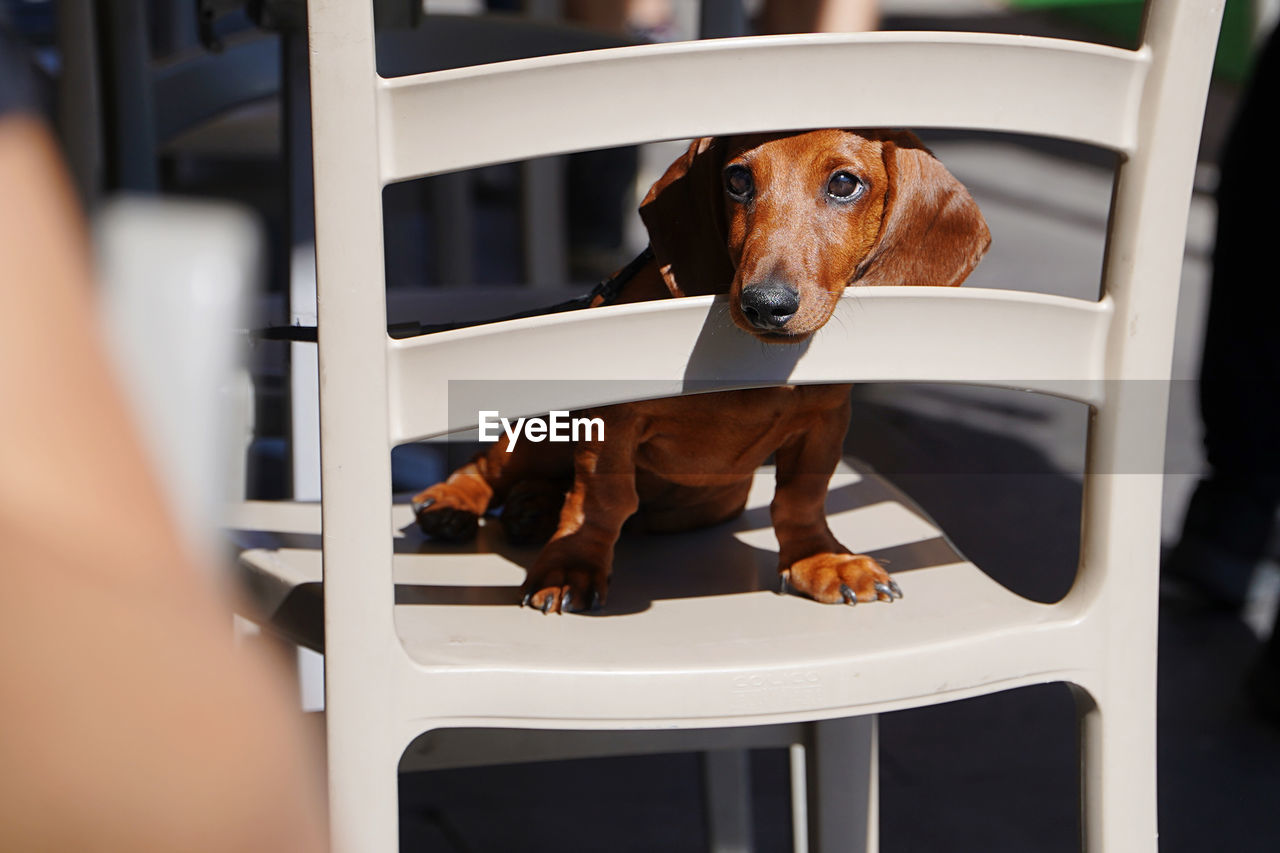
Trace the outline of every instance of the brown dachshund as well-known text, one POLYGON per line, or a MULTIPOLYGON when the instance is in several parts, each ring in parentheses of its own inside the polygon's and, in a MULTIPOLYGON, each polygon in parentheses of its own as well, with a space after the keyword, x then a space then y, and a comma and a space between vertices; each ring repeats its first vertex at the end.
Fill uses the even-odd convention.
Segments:
MULTIPOLYGON (((516 542, 550 537, 527 574, 524 603, 545 612, 596 609, 606 598, 615 542, 629 517, 651 530, 674 531, 706 526, 732 518, 743 510, 754 471, 774 453, 777 485, 770 513, 778 541, 781 584, 821 602, 852 604, 901 597, 899 587, 872 558, 851 553, 832 536, 823 513, 828 482, 840 458, 850 412, 850 385, 815 385, 755 389, 618 404, 581 413, 604 421, 603 441, 594 436, 570 444, 518 441, 510 452, 505 438, 412 501, 420 527, 432 537, 457 540, 474 536, 478 517, 501 505, 504 533, 516 542)), ((653 258, 622 288, 618 302, 725 293, 734 324, 764 342, 795 345, 825 325, 846 285, 960 285, 990 245, 988 228, 970 195, 913 135, 903 132, 818 131, 696 140, 648 192, 639 211, 650 236, 653 258)))

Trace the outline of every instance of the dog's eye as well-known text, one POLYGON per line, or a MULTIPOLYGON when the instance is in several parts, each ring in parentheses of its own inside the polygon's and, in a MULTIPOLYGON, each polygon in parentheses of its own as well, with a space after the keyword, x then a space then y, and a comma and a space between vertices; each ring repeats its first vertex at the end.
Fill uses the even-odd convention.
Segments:
POLYGON ((731 165, 724 171, 724 179, 726 190, 730 196, 736 200, 745 201, 753 195, 755 190, 754 180, 750 171, 747 167, 740 165, 731 165))
POLYGON ((865 186, 862 180, 847 172, 843 171, 836 173, 830 178, 826 188, 827 195, 838 201, 852 201, 861 195, 865 186))

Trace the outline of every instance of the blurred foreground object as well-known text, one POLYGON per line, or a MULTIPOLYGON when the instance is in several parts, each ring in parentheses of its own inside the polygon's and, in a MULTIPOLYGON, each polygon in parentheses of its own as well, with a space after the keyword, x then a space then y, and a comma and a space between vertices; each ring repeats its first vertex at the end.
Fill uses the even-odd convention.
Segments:
POLYGON ((5 720, 0 744, 0 850, 253 851, 318 851, 324 848, 318 777, 298 720, 290 715, 281 671, 232 647, 227 606, 178 531, 108 361, 93 304, 88 242, 76 200, 45 124, 20 110, 0 118, 0 327, 0 572, 5 591, 0 601, 0 717, 5 720))

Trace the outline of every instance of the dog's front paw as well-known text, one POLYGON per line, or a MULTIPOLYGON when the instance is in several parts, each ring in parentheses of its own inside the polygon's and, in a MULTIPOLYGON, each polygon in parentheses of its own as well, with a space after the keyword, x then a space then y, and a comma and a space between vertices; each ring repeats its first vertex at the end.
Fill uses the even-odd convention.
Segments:
POLYGON ((823 603, 843 603, 855 606, 859 601, 868 602, 882 600, 891 602, 904 596, 897 584, 875 560, 863 555, 822 553, 797 561, 781 571, 783 591, 790 588, 823 603))
POLYGON ((428 537, 447 542, 463 542, 473 540, 477 534, 479 518, 483 511, 477 512, 472 501, 465 496, 457 494, 446 482, 431 487, 415 496, 411 503, 419 527, 428 537))
POLYGON ((521 605, 549 613, 555 612, 562 613, 597 610, 603 607, 608 590, 608 571, 585 563, 572 562, 566 563, 543 561, 539 559, 530 571, 522 589, 524 595, 521 605))

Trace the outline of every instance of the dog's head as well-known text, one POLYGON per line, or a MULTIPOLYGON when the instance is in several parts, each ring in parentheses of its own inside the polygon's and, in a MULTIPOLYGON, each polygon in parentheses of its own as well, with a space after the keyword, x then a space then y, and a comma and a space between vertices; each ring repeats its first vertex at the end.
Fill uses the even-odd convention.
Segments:
POLYGON ((902 132, 831 130, 699 139, 654 183, 639 209, 664 280, 674 296, 728 292, 731 315, 737 325, 767 342, 799 342, 827 322, 846 285, 959 285, 973 269, 991 243, 987 225, 969 193, 911 133, 902 132))

